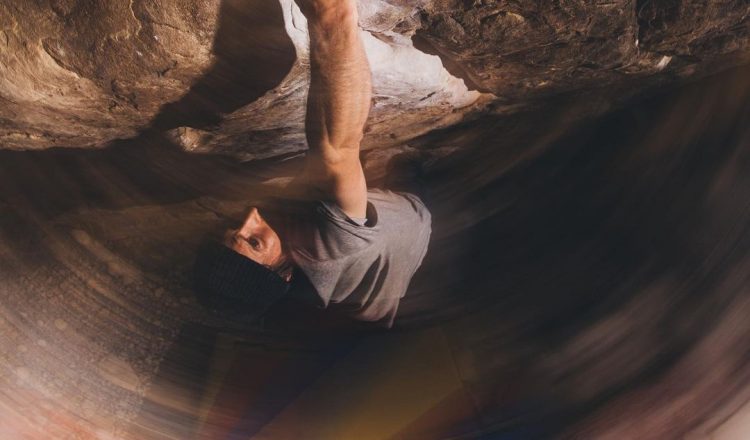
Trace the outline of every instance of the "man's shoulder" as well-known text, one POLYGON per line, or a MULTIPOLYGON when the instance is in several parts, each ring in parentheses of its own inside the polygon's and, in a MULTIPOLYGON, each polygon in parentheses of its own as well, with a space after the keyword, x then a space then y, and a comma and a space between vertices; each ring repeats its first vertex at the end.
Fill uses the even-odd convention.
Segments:
POLYGON ((408 222, 413 222, 430 225, 431 221, 431 216, 427 207, 417 195, 405 192, 400 192, 377 188, 369 188, 367 192, 368 201, 366 215, 366 220, 364 224, 358 219, 351 219, 336 202, 328 199, 314 190, 299 190, 285 194, 282 200, 286 206, 285 210, 293 221, 324 229, 333 226, 337 230, 341 230, 359 235, 376 233, 390 224, 408 222), (381 224, 386 221, 386 225, 381 224))
POLYGON ((431 215, 429 209, 418 195, 412 193, 406 192, 393 191, 385 189, 375 189, 368 190, 368 200, 372 202, 377 210, 386 215, 395 215, 400 217, 404 216, 409 219, 417 218, 421 223, 431 223, 431 215))

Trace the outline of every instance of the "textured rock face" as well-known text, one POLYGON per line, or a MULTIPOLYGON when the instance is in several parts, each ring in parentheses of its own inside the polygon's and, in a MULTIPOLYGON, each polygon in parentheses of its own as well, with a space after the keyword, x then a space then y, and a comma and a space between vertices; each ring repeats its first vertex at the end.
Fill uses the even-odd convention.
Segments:
MULTIPOLYGON (((275 2, 252 0, 91 2, 71 0, 24 2, 5 0, 0 5, 0 148, 101 147, 116 139, 133 137, 151 125, 168 132, 184 150, 231 153, 247 160, 303 150, 302 116, 307 80, 305 20, 290 0, 275 2)), ((645 87, 744 61, 750 44, 747 17, 750 7, 744 0, 682 1, 627 1, 596 2, 568 1, 362 0, 360 5, 363 34, 374 73, 375 97, 365 148, 396 145, 425 132, 457 122, 466 114, 484 111, 488 102, 502 103, 505 113, 538 97, 569 91, 608 87, 610 100, 627 96, 645 87)))
MULTIPOLYGON (((305 20, 292 1, 270 2, 257 0, 199 1, 171 4, 135 0, 130 3, 53 2, 19 5, 9 1, 0 5, 3 50, 1 55, 0 94, 4 103, 0 128, 4 148, 87 147, 101 146, 115 139, 132 137, 150 125, 169 132, 187 150, 234 152, 245 158, 277 154, 304 149, 303 115, 307 81, 307 38, 305 20)), ((408 133, 411 137, 439 124, 438 120, 475 101, 478 96, 444 70, 439 59, 414 49, 408 36, 418 22, 411 20, 415 6, 395 6, 379 2, 363 3, 362 18, 365 42, 373 66, 376 94, 370 130, 376 143, 378 134, 391 141, 408 133)))
POLYGON ((418 45, 447 59, 449 68, 453 73, 466 79, 472 87, 518 102, 534 96, 547 96, 559 92, 605 86, 638 88, 644 86, 644 79, 656 74, 649 82, 694 74, 697 69, 709 69, 726 55, 746 51, 750 42, 747 18, 749 7, 746 1, 681 1, 619 0, 603 2, 571 1, 491 1, 437 0, 428 5, 421 14, 421 27, 417 33, 418 45))
POLYGON ((0 6, 1 50, 0 94, 3 100, 3 143, 6 148, 40 148, 52 146, 83 147, 101 145, 114 138, 132 136, 152 118, 161 104, 178 99, 211 60, 210 49, 218 11, 216 4, 197 2, 186 7, 160 6, 150 2, 84 2, 55 0, 48 2, 3 2, 0 6))

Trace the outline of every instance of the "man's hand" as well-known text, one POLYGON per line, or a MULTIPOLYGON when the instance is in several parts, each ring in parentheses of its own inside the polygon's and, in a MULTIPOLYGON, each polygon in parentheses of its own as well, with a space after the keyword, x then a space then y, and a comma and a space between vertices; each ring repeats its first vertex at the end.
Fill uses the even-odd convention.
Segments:
POLYGON ((306 121, 306 135, 310 149, 307 168, 307 177, 312 184, 320 188, 336 202, 346 214, 352 217, 366 217, 367 188, 359 157, 359 148, 370 106, 371 94, 371 79, 370 70, 359 33, 355 0, 297 0, 301 9, 308 19, 310 40, 311 84, 308 97, 306 121))

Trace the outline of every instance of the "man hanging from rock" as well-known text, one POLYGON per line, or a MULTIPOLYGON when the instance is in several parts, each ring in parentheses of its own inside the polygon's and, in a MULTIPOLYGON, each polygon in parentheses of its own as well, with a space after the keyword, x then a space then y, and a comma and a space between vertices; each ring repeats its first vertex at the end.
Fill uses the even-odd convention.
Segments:
POLYGON ((303 189, 304 197, 281 206, 277 203, 251 207, 244 220, 237 228, 226 231, 223 243, 201 251, 196 268, 199 294, 216 308, 250 307, 258 316, 302 282, 312 287, 318 306, 331 309, 357 320, 374 322, 391 326, 413 275, 426 255, 431 229, 431 215, 417 195, 368 188, 359 155, 363 131, 371 103, 371 74, 359 32, 357 8, 355 0, 296 0, 309 23, 311 82, 307 103, 306 135, 309 146, 304 171, 291 186, 303 189))

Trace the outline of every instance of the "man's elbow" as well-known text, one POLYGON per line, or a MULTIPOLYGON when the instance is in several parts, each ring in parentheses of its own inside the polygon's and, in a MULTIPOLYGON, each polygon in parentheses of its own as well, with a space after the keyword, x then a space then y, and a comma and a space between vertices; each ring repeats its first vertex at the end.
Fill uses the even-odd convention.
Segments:
POLYGON ((360 145, 362 138, 361 134, 360 136, 337 140, 336 142, 327 142, 319 148, 321 155, 322 162, 328 166, 336 167, 349 164, 355 160, 359 162, 360 145))

